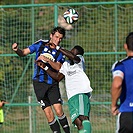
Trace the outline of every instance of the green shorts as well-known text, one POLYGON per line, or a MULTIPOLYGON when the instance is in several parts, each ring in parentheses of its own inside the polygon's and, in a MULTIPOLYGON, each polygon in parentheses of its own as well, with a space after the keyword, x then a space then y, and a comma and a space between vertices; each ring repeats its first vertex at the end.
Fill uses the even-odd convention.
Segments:
POLYGON ((89 118, 90 108, 90 101, 89 96, 90 98, 90 93, 86 93, 88 94, 78 94, 72 97, 68 100, 68 104, 70 113, 70 115, 72 122, 73 123, 76 118, 80 115, 88 116, 89 118))

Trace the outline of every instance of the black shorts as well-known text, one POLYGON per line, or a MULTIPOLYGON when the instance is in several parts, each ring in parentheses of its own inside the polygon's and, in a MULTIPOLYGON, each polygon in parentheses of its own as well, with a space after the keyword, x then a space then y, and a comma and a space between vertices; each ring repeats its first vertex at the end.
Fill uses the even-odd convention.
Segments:
POLYGON ((38 101, 40 103, 43 110, 47 107, 52 105, 58 103, 62 104, 62 100, 61 98, 60 91, 58 83, 55 83, 51 85, 46 83, 42 82, 33 81, 34 90, 38 101))
POLYGON ((116 133, 133 133, 133 112, 123 112, 118 115, 117 124, 117 129, 116 133))

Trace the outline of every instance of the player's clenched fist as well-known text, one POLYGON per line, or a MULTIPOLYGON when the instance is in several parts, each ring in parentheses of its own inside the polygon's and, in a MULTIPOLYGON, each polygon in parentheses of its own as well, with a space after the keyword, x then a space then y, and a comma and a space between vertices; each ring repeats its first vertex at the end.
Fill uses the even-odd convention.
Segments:
POLYGON ((12 49, 15 51, 19 50, 18 49, 18 45, 19 44, 15 43, 12 45, 12 49))

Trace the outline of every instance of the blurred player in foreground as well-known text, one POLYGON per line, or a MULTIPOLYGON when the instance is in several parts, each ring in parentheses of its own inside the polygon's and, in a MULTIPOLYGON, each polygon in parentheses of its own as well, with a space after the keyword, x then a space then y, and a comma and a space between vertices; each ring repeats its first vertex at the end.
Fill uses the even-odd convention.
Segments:
POLYGON ((69 60, 64 62, 60 69, 58 73, 56 72, 51 71, 48 66, 47 66, 42 62, 50 60, 48 59, 41 55, 36 61, 38 65, 39 66, 45 70, 51 77, 59 82, 60 81, 65 77, 65 83, 68 100, 69 109, 72 122, 72 123, 76 125, 79 131, 79 133, 90 133, 91 131, 91 127, 89 119, 90 107, 90 92, 92 92, 92 89, 90 85, 90 81, 84 71, 84 59, 83 57, 84 51, 82 47, 77 45, 70 51, 67 50, 60 47, 61 46, 56 46, 56 49, 61 52, 67 57, 69 58, 69 60))
MULTIPOLYGON (((62 101, 60 93, 59 84, 58 82, 53 79, 42 69, 35 63, 34 69, 33 82, 34 90, 38 101, 41 105, 42 109, 43 109, 47 119, 50 127, 53 132, 54 133, 61 133, 60 127, 61 125, 65 133, 70 133, 70 130, 67 119, 63 111, 62 105, 62 101), (59 126, 59 124, 54 115, 54 112, 55 112, 57 116, 60 123, 60 124, 59 126)), ((61 65, 65 60, 65 59, 63 56, 63 54, 55 49, 55 46, 58 46, 64 37, 65 35, 65 31, 63 28, 59 27, 55 27, 51 32, 49 40, 40 40, 31 45, 27 48, 23 49, 24 50, 19 49, 18 45, 15 42, 12 46, 12 49, 20 56, 22 57, 27 55, 29 54, 36 53, 35 61, 41 54, 45 54, 45 53, 49 54, 53 57, 55 61, 54 62, 49 60, 48 65, 53 71, 57 71, 60 69, 61 65)))
POLYGON ((113 115, 118 115, 117 126, 117 128, 116 133, 133 133, 133 32, 131 32, 126 38, 126 43, 124 44, 124 48, 126 52, 127 56, 126 58, 115 63, 112 67, 113 80, 112 83, 111 92, 112 102, 111 107, 111 111, 113 115), (120 99, 120 105, 118 102, 120 99))
POLYGON ((3 108, 4 104, 8 103, 2 100, 0 102, 0 124, 3 124, 4 120, 4 115, 3 108))
POLYGON ((4 105, 4 104, 8 103, 2 100, 0 102, 0 107, 1 109, 4 105))

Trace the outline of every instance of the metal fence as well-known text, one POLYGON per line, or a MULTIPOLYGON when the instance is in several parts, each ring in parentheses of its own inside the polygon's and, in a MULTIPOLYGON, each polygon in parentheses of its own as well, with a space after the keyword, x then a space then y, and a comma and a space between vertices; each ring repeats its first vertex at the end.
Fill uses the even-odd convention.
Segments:
MULTIPOLYGON (((116 117, 113 117, 110 113, 110 89, 112 78, 110 70, 111 70, 112 65, 116 60, 121 59, 125 56, 123 45, 125 42, 125 38, 128 33, 133 30, 133 1, 124 1, 102 2, 89 2, 67 3, 36 4, 32 0, 32 4, 1 5, 0 8, 0 64, 0 85, 1 89, 0 94, 3 99, 9 102, 4 108, 5 120, 3 124, 0 128, 0 132, 5 133, 50 133, 50 130, 43 112, 38 104, 37 104, 32 85, 32 78, 34 59, 34 54, 23 58, 18 57, 11 49, 12 43, 17 42, 20 48, 23 48, 28 46, 39 39, 48 39, 50 31, 53 27, 58 25, 64 27, 66 30, 66 36, 61 45, 66 48, 69 49, 76 45, 81 45, 85 50, 86 73, 90 79, 93 90, 91 101, 91 113, 90 117, 93 133, 115 133, 115 125, 116 117), (63 13, 69 8, 75 8, 79 13, 79 19, 76 23, 69 25, 64 22, 63 13)), ((70 120, 65 89, 63 80, 60 84, 62 97, 64 101, 64 110, 69 120, 72 133, 76 133, 77 129, 72 125, 70 120)))

